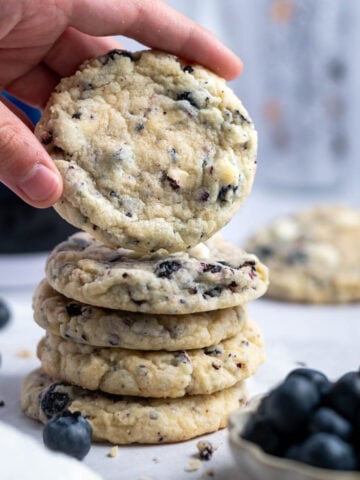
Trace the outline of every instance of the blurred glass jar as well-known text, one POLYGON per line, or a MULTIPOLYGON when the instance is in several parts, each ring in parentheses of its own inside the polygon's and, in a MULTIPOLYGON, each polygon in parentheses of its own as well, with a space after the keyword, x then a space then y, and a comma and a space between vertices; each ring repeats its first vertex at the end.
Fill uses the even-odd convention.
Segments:
POLYGON ((77 230, 66 222, 51 208, 45 209, 37 209, 28 205, 19 198, 2 184, 0 184, 0 258, 2 254, 16 254, 21 253, 44 252, 51 250, 58 243, 77 230))

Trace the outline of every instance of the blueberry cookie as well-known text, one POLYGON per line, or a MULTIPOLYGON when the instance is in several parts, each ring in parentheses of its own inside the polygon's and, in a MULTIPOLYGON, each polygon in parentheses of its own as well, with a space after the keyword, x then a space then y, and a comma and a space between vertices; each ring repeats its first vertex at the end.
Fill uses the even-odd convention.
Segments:
POLYGON ((90 423, 93 428, 93 441, 106 441, 116 444, 129 444, 133 443, 154 444, 168 443, 182 441, 220 429, 225 427, 229 413, 241 406, 245 405, 247 395, 244 383, 240 382, 232 388, 210 395, 202 395, 190 396, 177 399, 150 399, 131 397, 115 396, 87 390, 71 385, 55 381, 39 369, 30 373, 24 381, 21 396, 22 409, 27 416, 46 423, 54 415, 66 409, 73 411, 79 411, 90 423))
POLYGON ((101 307, 137 312, 177 315, 221 309, 239 305, 259 297, 267 290, 267 268, 259 262, 257 257, 235 248, 217 236, 204 244, 199 245, 188 252, 183 252, 166 256, 158 254, 140 257, 133 252, 122 249, 113 250, 96 241, 86 233, 80 233, 72 236, 66 241, 58 245, 49 256, 46 266, 46 273, 48 281, 53 288, 64 295, 77 301, 101 307))
POLYGON ((36 289, 33 299, 34 320, 42 327, 51 333, 76 342, 93 346, 108 347, 119 347, 128 349, 149 350, 164 350, 171 351, 185 349, 203 348, 220 342, 235 335, 241 331, 247 316, 245 308, 240 306, 223 309, 185 315, 153 315, 100 308, 74 301, 53 290, 46 280, 43 280, 36 289))
POLYGON ((294 215, 276 219, 273 223, 256 233, 245 247, 257 255, 266 263, 270 270, 270 284, 268 292, 269 297, 290 301, 296 301, 310 303, 340 303, 360 301, 360 211, 342 206, 329 205, 308 209, 294 215))
POLYGON ((38 345, 38 356, 45 372, 55 378, 92 390, 98 390, 113 394, 160 398, 172 398, 198 394, 210 394, 230 387, 254 374, 264 359, 263 339, 259 329, 254 322, 248 320, 245 325, 243 331, 236 336, 212 346, 201 349, 167 352, 163 351, 149 352, 116 348, 97 348, 73 342, 49 333, 38 345))
POLYGON ((156 51, 131 52, 115 50, 96 59, 86 61, 72 77, 62 79, 52 96, 36 129, 37 136, 54 160, 63 177, 65 193, 55 207, 59 214, 71 224, 89 233, 109 246, 126 248, 143 253, 149 253, 162 249, 168 252, 184 251, 210 237, 230 220, 250 192, 256 169, 257 136, 252 122, 240 101, 220 77, 200 66, 187 64, 174 56, 156 51))

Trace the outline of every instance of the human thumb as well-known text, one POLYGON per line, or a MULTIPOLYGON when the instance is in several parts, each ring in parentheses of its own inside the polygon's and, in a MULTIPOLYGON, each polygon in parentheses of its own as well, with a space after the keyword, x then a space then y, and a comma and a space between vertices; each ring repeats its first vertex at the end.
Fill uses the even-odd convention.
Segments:
POLYGON ((35 207, 44 208, 48 207, 55 203, 60 197, 62 190, 62 182, 61 177, 54 164, 48 154, 43 148, 32 132, 4 103, 0 101, 0 180, 27 203, 35 207))

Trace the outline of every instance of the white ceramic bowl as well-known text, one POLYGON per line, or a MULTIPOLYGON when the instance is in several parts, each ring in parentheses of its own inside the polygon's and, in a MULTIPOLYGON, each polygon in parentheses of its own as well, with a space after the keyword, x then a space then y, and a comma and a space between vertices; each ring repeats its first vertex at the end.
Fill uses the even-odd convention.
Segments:
POLYGON ((241 438, 241 433, 250 415, 257 407, 262 397, 258 396, 251 400, 246 408, 238 409, 230 415, 228 423, 230 448, 234 458, 239 468, 239 477, 242 480, 360 480, 360 472, 347 472, 324 469, 314 467, 294 461, 273 456, 265 453, 261 448, 254 444, 241 438))

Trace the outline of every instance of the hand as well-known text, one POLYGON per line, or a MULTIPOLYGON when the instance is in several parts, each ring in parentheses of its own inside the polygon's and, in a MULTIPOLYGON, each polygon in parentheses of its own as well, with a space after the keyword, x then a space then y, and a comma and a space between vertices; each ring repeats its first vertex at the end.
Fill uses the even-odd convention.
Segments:
MULTIPOLYGON (((122 35, 133 38, 147 46, 167 51, 194 62, 202 64, 228 79, 236 77, 242 70, 241 61, 225 47, 209 32, 158 0, 0 0, 0 88, 33 106, 44 107, 52 91, 62 77, 72 75, 83 60, 97 56, 120 46, 114 39, 101 36, 122 35)), ((0 95, 0 180, 28 203, 37 207, 48 207, 57 201, 61 194, 62 184, 60 176, 50 157, 32 133, 32 126, 21 113, 0 95)))

